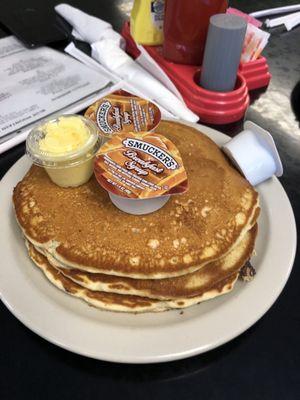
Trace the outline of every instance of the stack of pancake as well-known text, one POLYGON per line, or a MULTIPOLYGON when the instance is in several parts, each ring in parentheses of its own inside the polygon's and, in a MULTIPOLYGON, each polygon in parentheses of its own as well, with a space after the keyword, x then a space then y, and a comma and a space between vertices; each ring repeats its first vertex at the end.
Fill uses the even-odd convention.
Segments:
POLYGON ((242 268, 252 255, 257 231, 256 223, 259 213, 258 194, 229 162, 215 143, 199 131, 179 123, 162 121, 156 130, 174 143, 180 151, 188 175, 189 189, 185 194, 172 196, 166 205, 157 212, 142 216, 134 216, 121 212, 111 203, 106 191, 101 188, 93 176, 88 183, 76 188, 61 188, 52 183, 42 168, 33 166, 14 190, 13 199, 17 220, 25 237, 30 257, 52 283, 60 289, 97 307, 108 310, 131 312, 162 311, 175 308, 184 308, 226 293, 232 290, 242 268))

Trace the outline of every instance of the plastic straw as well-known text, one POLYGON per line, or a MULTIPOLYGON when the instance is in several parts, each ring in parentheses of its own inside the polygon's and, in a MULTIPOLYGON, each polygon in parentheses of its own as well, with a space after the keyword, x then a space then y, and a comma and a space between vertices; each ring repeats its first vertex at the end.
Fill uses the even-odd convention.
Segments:
POLYGON ((280 7, 263 10, 254 12, 249 14, 250 15, 255 18, 259 18, 271 15, 275 15, 278 14, 291 12, 296 11, 300 11, 300 4, 296 4, 298 5, 293 5, 280 7))

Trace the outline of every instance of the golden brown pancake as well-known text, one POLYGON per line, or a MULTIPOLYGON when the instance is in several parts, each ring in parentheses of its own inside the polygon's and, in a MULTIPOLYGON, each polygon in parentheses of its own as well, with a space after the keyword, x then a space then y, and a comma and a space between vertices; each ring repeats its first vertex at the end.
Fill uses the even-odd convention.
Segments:
POLYGON ((189 191, 181 196, 173 196, 165 206, 157 212, 143 216, 135 216, 124 213, 116 208, 111 202, 107 194, 97 183, 94 177, 87 183, 77 188, 61 188, 52 183, 43 169, 33 166, 14 190, 13 200, 17 218, 25 236, 33 243, 51 254, 59 263, 81 270, 111 275, 142 279, 159 279, 184 275, 195 271, 207 264, 226 255, 254 223, 258 213, 258 194, 245 179, 231 165, 215 143, 199 131, 179 123, 162 121, 156 132, 164 135, 176 145, 180 152, 188 175, 189 191))
POLYGON ((198 296, 184 299, 165 301, 157 300, 139 296, 123 295, 98 291, 94 291, 84 288, 66 277, 56 269, 48 262, 47 258, 40 253, 29 243, 28 248, 29 254, 32 260, 43 272, 50 282, 63 291, 75 297, 82 299, 91 305, 105 310, 137 313, 138 312, 154 312, 165 311, 169 309, 184 308, 221 295, 230 292, 233 288, 239 274, 233 274, 215 285, 207 291, 198 296))
MULTIPOLYGON (((162 279, 146 280, 141 280, 123 277, 112 276, 105 274, 90 273, 74 269, 63 268, 49 253, 45 254, 49 263, 53 266, 66 277, 83 287, 90 290, 129 295, 134 295, 163 300, 183 298, 196 296, 208 291, 219 282, 238 272, 250 258, 253 252, 257 229, 257 225, 247 232, 239 243, 224 257, 207 265, 195 272, 178 277, 162 279)), ((41 251, 39 248, 35 250, 41 251)))

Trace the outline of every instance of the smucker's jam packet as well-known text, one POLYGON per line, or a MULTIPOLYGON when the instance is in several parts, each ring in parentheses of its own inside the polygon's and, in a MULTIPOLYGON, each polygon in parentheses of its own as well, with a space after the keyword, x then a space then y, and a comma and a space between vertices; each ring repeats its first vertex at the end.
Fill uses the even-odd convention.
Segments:
POLYGON ((96 155, 94 166, 94 172, 97 180, 101 186, 109 192, 123 197, 135 199, 147 199, 167 195, 180 194, 185 192, 188 188, 187 175, 179 151, 173 143, 165 137, 157 133, 151 132, 129 132, 115 135, 101 147, 96 155))
POLYGON ((154 104, 149 101, 122 90, 118 90, 98 100, 87 109, 84 116, 94 121, 103 135, 109 137, 116 133, 125 132, 151 131, 157 126, 161 119, 161 114, 159 108, 154 104))

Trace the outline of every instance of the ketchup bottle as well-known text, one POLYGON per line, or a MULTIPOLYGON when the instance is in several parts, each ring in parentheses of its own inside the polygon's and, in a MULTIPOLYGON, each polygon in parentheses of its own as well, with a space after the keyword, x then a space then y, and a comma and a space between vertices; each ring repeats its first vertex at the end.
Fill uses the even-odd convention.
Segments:
POLYGON ((164 30, 163 57, 174 62, 184 64, 201 65, 210 18, 212 15, 225 12, 228 5, 226 0, 166 0, 165 5, 164 30))

